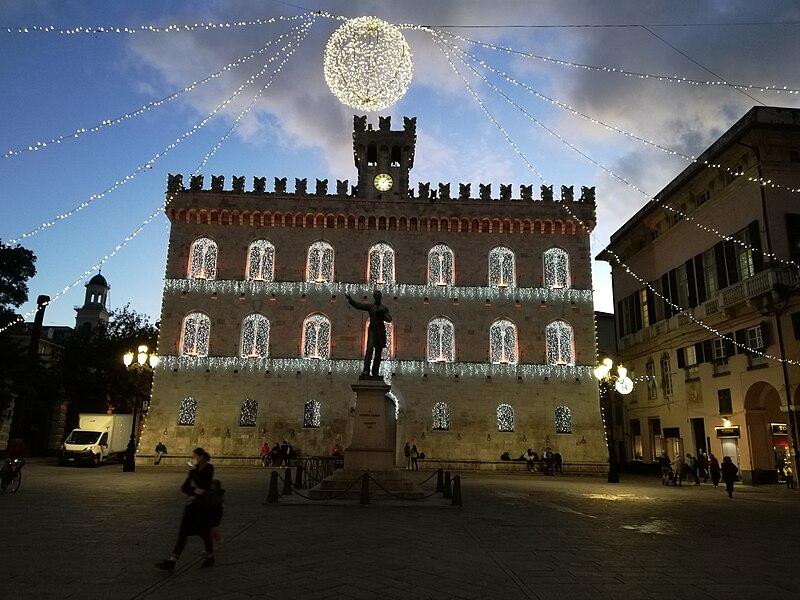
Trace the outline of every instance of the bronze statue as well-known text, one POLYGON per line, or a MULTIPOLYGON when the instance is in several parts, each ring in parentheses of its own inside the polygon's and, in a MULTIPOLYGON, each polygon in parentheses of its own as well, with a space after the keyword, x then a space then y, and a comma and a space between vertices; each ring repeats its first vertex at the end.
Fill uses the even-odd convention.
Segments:
POLYGON ((380 376, 379 371, 383 350, 386 346, 386 334, 384 322, 393 322, 387 306, 381 304, 382 296, 380 290, 374 290, 373 294, 374 302, 370 304, 354 301, 349 293, 344 294, 350 305, 359 310, 368 312, 370 316, 367 345, 363 371, 361 377, 370 376, 370 362, 372 362, 371 373, 375 377, 380 376))

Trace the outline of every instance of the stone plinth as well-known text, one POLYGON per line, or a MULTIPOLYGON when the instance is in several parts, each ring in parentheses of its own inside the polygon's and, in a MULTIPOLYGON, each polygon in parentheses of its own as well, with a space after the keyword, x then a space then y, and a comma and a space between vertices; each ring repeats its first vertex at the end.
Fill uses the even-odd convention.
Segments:
POLYGON ((362 376, 356 384, 350 385, 356 395, 355 419, 353 425, 353 434, 351 443, 345 452, 345 470, 363 472, 389 471, 395 467, 396 427, 395 408, 394 403, 387 395, 390 389, 380 377, 366 377, 362 376))
MULTIPOLYGON (((416 483, 406 478, 405 472, 398 470, 393 471, 370 471, 370 482, 369 486, 370 498, 374 500, 398 499, 413 500, 422 499, 426 494, 416 483)), ((307 492, 310 498, 317 500, 326 499, 354 500, 360 498, 362 489, 361 480, 364 470, 351 470, 346 468, 337 470, 319 484, 307 492)))

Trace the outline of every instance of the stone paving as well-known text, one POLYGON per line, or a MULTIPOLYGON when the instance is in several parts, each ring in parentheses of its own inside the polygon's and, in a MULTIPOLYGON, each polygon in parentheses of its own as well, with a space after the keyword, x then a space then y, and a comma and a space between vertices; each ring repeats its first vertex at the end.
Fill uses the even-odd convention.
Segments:
MULTIPOLYGON (((778 487, 738 487, 732 499, 710 485, 664 488, 657 479, 624 476, 620 485, 597 479, 514 474, 463 473, 464 507, 456 509, 437 497, 423 502, 356 504, 281 502, 264 506, 268 468, 219 468, 218 475, 227 490, 223 528, 225 538, 213 569, 199 570, 201 542, 192 538, 175 574, 161 573, 152 565, 169 554, 184 502, 178 489, 185 470, 174 467, 139 467, 135 473, 123 473, 117 464, 94 469, 60 468, 45 462, 31 462, 26 467, 20 493, 1 495, 3 597, 19 599, 181 599, 186 598, 263 599, 541 599, 765 599, 800 597, 793 574, 800 558, 798 543, 800 494, 778 487)), ((419 481, 430 475, 421 470, 419 481)))

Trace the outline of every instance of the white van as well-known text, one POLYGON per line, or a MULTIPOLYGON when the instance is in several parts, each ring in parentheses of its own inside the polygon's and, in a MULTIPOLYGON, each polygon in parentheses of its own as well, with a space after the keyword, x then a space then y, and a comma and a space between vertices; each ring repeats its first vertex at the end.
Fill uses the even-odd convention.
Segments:
POLYGON ((127 449, 133 422, 133 415, 127 414, 81 414, 79 418, 79 427, 70 432, 62 444, 59 454, 59 464, 63 466, 70 464, 89 464, 96 467, 102 462, 114 459, 123 460, 127 449))

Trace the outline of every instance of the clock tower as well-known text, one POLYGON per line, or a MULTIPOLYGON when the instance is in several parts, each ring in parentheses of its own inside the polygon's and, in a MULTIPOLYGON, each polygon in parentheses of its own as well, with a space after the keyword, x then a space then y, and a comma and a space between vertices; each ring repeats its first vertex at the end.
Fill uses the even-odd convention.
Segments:
POLYGON ((404 199, 409 197, 409 172, 413 166, 416 138, 416 118, 404 117, 403 130, 391 131, 391 117, 379 117, 379 129, 374 131, 372 124, 368 125, 366 116, 355 116, 354 121, 353 145, 355 165, 358 171, 357 197, 363 199, 404 199))

